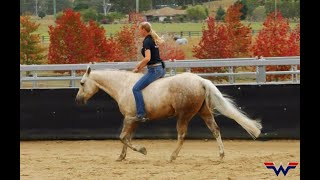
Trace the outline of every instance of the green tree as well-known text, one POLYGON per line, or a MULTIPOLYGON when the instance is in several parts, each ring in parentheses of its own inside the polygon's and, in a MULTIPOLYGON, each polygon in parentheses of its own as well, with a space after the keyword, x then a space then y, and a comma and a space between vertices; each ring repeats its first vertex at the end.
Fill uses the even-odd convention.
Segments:
POLYGON ((261 3, 257 0, 241 0, 242 4, 244 4, 246 6, 247 10, 247 16, 252 16, 252 14, 255 8, 256 9, 261 3))
POLYGON ((39 13, 38 11, 38 15, 41 19, 46 16, 46 13, 44 11, 40 11, 39 13))
POLYGON ((20 0, 20 15, 31 14, 32 14, 33 11, 34 13, 34 2, 30 0, 20 0))
POLYGON ((266 16, 266 11, 264 6, 260 6, 258 7, 253 11, 252 15, 252 19, 255 21, 259 21, 263 22, 265 20, 266 16))
POLYGON ((93 8, 88 8, 90 9, 85 9, 81 11, 80 12, 80 13, 82 17, 84 22, 88 22, 90 20, 96 21, 98 17, 98 15, 97 11, 93 8))
POLYGON ((218 20, 224 20, 224 17, 226 13, 224 9, 220 6, 219 7, 217 11, 215 19, 218 20))
POLYGON ((30 15, 34 15, 36 12, 36 6, 37 8, 37 9, 38 15, 40 11, 47 12, 47 0, 36 0, 38 1, 32 0, 20 0, 20 15, 26 15, 26 14, 30 15), (36 4, 37 1, 37 6, 36 4))
MULTIPOLYGON (((136 7, 135 6, 135 2, 136 4, 135 0, 129 0, 131 1, 125 0, 110 0, 110 3, 113 4, 112 7, 112 11, 117 12, 124 13, 122 14, 127 14, 131 12, 135 12, 136 7)), ((140 9, 139 11, 141 11, 140 9)))
POLYGON ((40 64, 42 60, 47 56, 42 54, 45 50, 45 48, 41 47, 40 40, 40 38, 38 34, 33 34, 38 28, 40 24, 36 24, 36 23, 30 21, 30 17, 28 16, 20 16, 20 64, 28 64, 26 65, 35 64, 40 64))
POLYGON ((105 18, 108 19, 109 22, 113 22, 115 20, 121 20, 119 19, 126 17, 124 15, 118 12, 109 12, 105 18))
POLYGON ((140 12, 150 10, 152 7, 152 1, 150 0, 139 0, 139 10, 140 12))
POLYGON ((89 9, 90 1, 88 0, 74 0, 73 5, 73 10, 76 11, 80 11, 84 10, 89 9))
POLYGON ((208 15, 205 7, 200 5, 197 5, 193 7, 190 7, 186 10, 187 16, 189 19, 194 20, 201 20, 205 19, 208 15))
MULTIPOLYGON (((291 1, 283 1, 277 0, 277 10, 281 12, 283 16, 283 17, 288 18, 299 18, 300 16, 300 2, 299 0, 295 1, 289 0, 291 1)), ((266 14, 270 14, 270 13, 275 11, 275 0, 266 0, 265 6, 266 10, 266 14)))
POLYGON ((248 11, 247 2, 246 0, 240 0, 242 1, 239 0, 235 2, 234 5, 239 4, 243 5, 242 6, 241 10, 240 11, 242 15, 241 15, 240 19, 242 20, 246 19, 248 11))
MULTIPOLYGON (((56 0, 56 11, 57 13, 62 11, 68 8, 72 8, 72 2, 69 0, 56 0)), ((47 9, 46 14, 49 15, 53 15, 54 13, 54 11, 53 0, 46 0, 47 2, 46 1, 47 9)))

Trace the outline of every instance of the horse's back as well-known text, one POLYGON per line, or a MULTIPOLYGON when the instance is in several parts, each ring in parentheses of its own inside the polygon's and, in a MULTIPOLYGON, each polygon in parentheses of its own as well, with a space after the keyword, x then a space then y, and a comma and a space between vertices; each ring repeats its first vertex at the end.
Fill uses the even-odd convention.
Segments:
POLYGON ((143 95, 147 109, 151 112, 162 111, 159 112, 160 116, 164 116, 167 114, 173 115, 177 115, 177 113, 183 113, 197 111, 200 109, 204 101, 205 95, 205 91, 201 81, 201 77, 191 73, 184 73, 169 77, 158 79, 143 90, 143 95))

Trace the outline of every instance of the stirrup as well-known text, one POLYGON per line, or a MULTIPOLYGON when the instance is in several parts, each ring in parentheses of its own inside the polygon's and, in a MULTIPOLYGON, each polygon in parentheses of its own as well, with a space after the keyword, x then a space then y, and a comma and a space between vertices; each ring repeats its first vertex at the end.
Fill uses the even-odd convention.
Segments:
POLYGON ((136 120, 136 122, 145 122, 149 120, 149 118, 145 117, 138 117, 137 115, 136 120))

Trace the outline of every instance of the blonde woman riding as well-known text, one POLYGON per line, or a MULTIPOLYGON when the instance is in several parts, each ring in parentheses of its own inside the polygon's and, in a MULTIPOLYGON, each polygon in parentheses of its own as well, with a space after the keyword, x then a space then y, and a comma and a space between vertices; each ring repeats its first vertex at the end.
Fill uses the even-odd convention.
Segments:
POLYGON ((144 58, 138 63, 133 72, 140 72, 147 65, 148 71, 141 79, 137 81, 132 90, 135 98, 137 114, 136 115, 137 121, 144 122, 149 119, 146 117, 145 106, 143 96, 141 91, 151 83, 165 75, 165 71, 164 62, 161 60, 158 45, 164 41, 152 30, 151 24, 147 22, 142 22, 139 27, 139 32, 142 37, 144 37, 143 44, 143 48, 142 46, 141 52, 144 58))

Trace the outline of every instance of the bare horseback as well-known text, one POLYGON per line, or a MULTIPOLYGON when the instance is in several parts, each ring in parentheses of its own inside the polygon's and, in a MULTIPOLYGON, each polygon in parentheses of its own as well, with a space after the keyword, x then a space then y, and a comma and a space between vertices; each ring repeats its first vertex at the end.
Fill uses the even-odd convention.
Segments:
POLYGON ((140 27, 140 34, 145 36, 142 51, 144 58, 136 67, 133 72, 122 70, 92 70, 88 67, 80 82, 81 85, 76 97, 76 102, 81 103, 85 103, 100 89, 109 94, 118 104, 120 111, 124 117, 122 131, 120 135, 120 139, 123 144, 122 151, 117 161, 125 159, 128 147, 143 154, 147 154, 146 148, 136 145, 131 142, 133 134, 140 122, 159 120, 174 116, 177 120, 177 130, 178 134, 177 141, 177 145, 170 158, 171 161, 176 159, 182 147, 187 131, 190 120, 198 113, 212 133, 218 144, 219 150, 219 156, 222 160, 224 156, 224 148, 219 128, 214 118, 214 110, 218 111, 222 114, 236 121, 242 127, 255 139, 260 135, 262 126, 258 120, 251 119, 240 110, 236 106, 231 99, 223 95, 212 82, 197 75, 192 73, 184 73, 169 77, 163 78, 165 71, 162 65, 162 61, 158 55, 157 45, 161 40, 157 39, 158 36, 153 32, 149 23, 142 23, 140 27), (145 74, 140 73, 145 66, 148 66, 148 72, 145 74))

